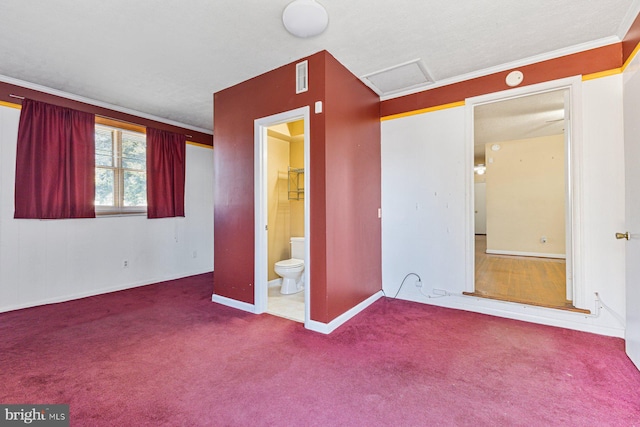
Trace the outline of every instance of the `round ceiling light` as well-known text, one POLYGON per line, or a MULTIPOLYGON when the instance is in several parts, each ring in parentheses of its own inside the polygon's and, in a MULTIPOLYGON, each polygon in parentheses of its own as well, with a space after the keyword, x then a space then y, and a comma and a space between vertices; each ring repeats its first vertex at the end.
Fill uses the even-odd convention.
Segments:
POLYGON ((312 37, 321 34, 326 28, 328 24, 328 14, 324 7, 314 0, 293 0, 285 9, 282 17, 283 23, 288 32, 297 37, 304 38, 312 37))

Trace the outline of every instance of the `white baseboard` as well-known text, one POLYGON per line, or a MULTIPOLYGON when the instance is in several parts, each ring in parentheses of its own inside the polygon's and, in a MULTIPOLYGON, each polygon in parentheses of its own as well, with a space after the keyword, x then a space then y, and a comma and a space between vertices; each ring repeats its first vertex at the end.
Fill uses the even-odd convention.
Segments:
POLYGON ((312 320, 310 320, 305 324, 305 328, 317 332, 325 334, 329 334, 372 304, 377 300, 383 296, 383 292, 380 291, 360 303, 346 312, 337 317, 328 323, 323 323, 312 320))
POLYGON ((566 259, 566 254, 553 254, 533 252, 509 251, 497 250, 493 250, 487 249, 486 252, 487 254, 504 255, 521 256, 534 257, 547 258, 566 259))
POLYGON ((582 313, 529 305, 453 293, 441 298, 427 298, 421 294, 420 299, 414 298, 397 298, 409 301, 448 308, 462 310, 550 326, 558 327, 608 336, 624 338, 625 330, 623 326, 603 325, 597 325, 592 321, 595 317, 608 315, 604 310, 598 315, 594 308, 589 308, 595 313, 590 315, 582 313))
POLYGON ((282 278, 278 278, 270 281, 268 281, 268 287, 280 287, 282 284, 282 278))
POLYGON ((21 304, 0 307, 0 313, 50 304, 60 303, 109 293, 130 289, 188 277, 212 272, 209 270, 207 271, 197 271, 148 279, 109 287, 101 288, 85 292, 81 292, 44 299, 32 301, 21 304))
POLYGON ((256 313, 256 309, 255 305, 240 301, 218 295, 214 294, 212 296, 212 302, 213 302, 244 311, 252 313, 256 313))

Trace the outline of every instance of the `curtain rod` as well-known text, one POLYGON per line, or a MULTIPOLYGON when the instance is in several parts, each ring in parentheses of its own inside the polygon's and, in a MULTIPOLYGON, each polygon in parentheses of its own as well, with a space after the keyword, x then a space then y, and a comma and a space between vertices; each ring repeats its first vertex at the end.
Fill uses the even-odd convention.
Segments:
MULTIPOLYGON (((110 120, 118 121, 132 125, 137 126, 143 126, 139 124, 131 122, 102 115, 96 114, 94 114, 98 117, 99 117, 110 120)), ((9 94, 9 97, 23 100, 26 98, 24 97, 12 94, 9 94)), ((185 136, 189 138, 193 138, 193 136, 192 135, 184 134, 185 136)))
MULTIPOLYGON (((109 120, 117 121, 135 126, 146 127, 148 126, 141 125, 138 123, 130 122, 125 120, 119 119, 117 119, 110 117, 98 114, 94 114, 97 116, 95 117, 99 117, 109 120)), ((193 136, 192 135, 184 134, 185 136, 189 138, 193 138, 193 136)))

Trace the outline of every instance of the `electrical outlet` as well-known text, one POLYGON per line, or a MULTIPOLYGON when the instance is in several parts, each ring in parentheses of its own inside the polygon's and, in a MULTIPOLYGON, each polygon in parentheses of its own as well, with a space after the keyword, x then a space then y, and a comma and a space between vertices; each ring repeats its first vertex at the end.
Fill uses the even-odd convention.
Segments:
POLYGON ((197 259, 197 251, 193 251, 192 257, 195 259, 196 257, 197 259))
POLYGON ((127 260, 123 260, 123 268, 128 268, 129 266, 129 261, 127 260))
POLYGON ((422 287, 422 283, 420 279, 417 279, 415 283, 415 286, 419 288, 422 287))
POLYGON ((437 295, 446 296, 447 294, 448 293, 444 290, 440 289, 433 289, 433 294, 437 295))

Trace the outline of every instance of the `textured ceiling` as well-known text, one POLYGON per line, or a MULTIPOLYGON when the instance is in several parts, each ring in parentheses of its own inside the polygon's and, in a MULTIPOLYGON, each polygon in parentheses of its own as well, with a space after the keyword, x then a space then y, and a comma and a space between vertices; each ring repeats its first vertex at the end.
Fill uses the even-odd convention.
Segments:
POLYGON ((563 134, 565 126, 565 94, 569 89, 562 89, 553 91, 510 99, 476 106, 474 110, 474 155, 475 163, 484 163, 485 144, 490 143, 542 137, 546 136, 563 134))
POLYGON ((640 9, 637 0, 564 0, 515 1, 511 0, 393 0, 319 0, 329 13, 329 26, 325 34, 309 39, 298 39, 288 34, 281 24, 281 13, 290 0, 192 0, 180 2, 113 0, 1 0, 0 5, 0 75, 33 83, 204 129, 212 129, 213 111, 212 94, 240 82, 325 48, 357 76, 362 76, 418 58, 437 84, 454 80, 477 71, 497 67, 558 50, 575 51, 619 41, 640 9))

